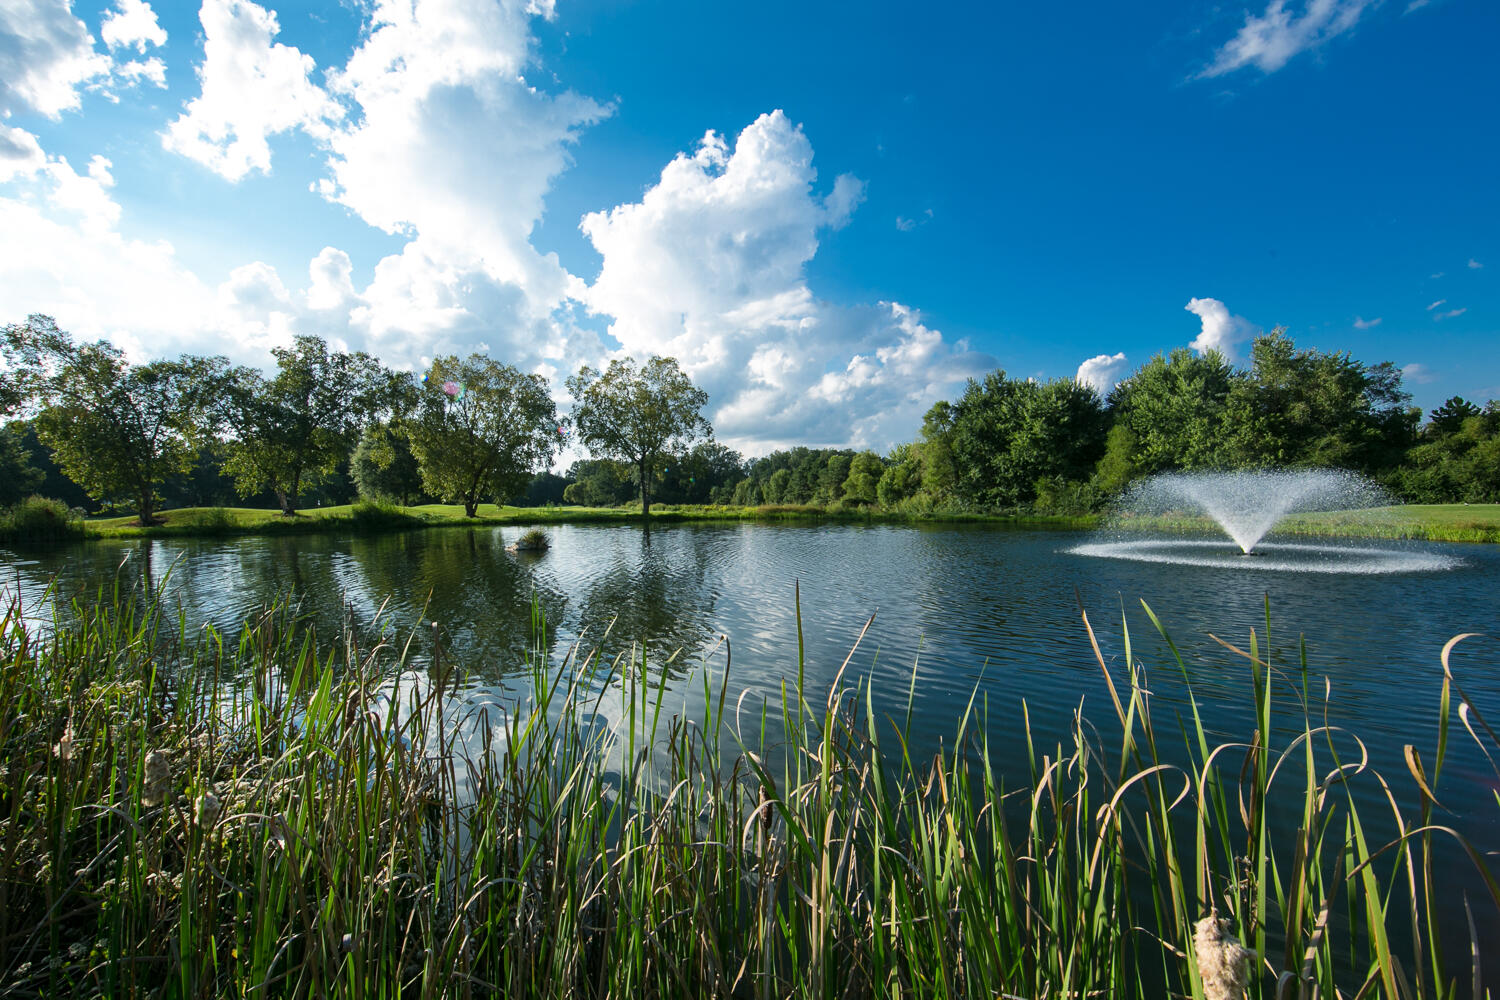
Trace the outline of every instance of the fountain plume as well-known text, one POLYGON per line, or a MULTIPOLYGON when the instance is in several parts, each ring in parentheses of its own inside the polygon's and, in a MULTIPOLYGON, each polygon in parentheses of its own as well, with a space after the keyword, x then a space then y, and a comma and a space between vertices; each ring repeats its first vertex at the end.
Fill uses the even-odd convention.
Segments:
POLYGON ((1300 511, 1356 509, 1391 504, 1390 496, 1376 483, 1355 473, 1333 469, 1290 469, 1250 471, 1175 473, 1156 475, 1134 486, 1123 499, 1120 508, 1134 513, 1161 515, 1184 511, 1204 514, 1212 519, 1248 555, 1263 538, 1285 515, 1300 511))

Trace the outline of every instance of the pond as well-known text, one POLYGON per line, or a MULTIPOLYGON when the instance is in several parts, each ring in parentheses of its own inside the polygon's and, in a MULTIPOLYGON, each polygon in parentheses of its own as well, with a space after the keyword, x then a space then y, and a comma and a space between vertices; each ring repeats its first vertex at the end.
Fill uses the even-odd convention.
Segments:
MULTIPOLYGON (((1440 649, 1455 633, 1494 630, 1500 614, 1500 553, 1494 547, 1362 542, 1343 545, 1363 564, 1372 548, 1438 558, 1448 569, 1374 573, 1247 571, 1226 558, 1186 564, 1097 557, 1087 534, 964 526, 793 525, 736 523, 664 525, 645 535, 636 527, 585 525, 549 527, 552 548, 542 555, 505 552, 521 528, 449 529, 387 535, 92 542, 38 553, 0 552, 4 583, 34 604, 48 583, 68 597, 146 574, 193 628, 208 622, 229 633, 266 603, 290 593, 323 634, 333 635, 349 613, 362 625, 380 616, 398 630, 417 631, 416 650, 427 656, 431 632, 416 625, 436 621, 447 653, 469 671, 471 691, 523 673, 534 600, 547 617, 549 650, 556 660, 580 634, 612 655, 645 647, 649 669, 667 665, 668 686, 689 699, 702 685, 690 675, 705 662, 717 680, 730 656, 730 699, 775 700, 796 678, 799 592, 808 700, 820 704, 870 616, 875 616, 845 675, 870 678, 877 711, 903 719, 910 699, 913 752, 929 754, 952 733, 975 691, 990 712, 992 738, 1005 754, 1023 751, 1022 701, 1041 747, 1066 739, 1079 704, 1101 727, 1112 718, 1108 691, 1079 612, 1086 610, 1118 683, 1125 681, 1123 621, 1160 712, 1187 705, 1181 673, 1139 602, 1146 601, 1174 639, 1213 736, 1242 738, 1252 715, 1248 664, 1212 637, 1244 647, 1253 628, 1264 645, 1269 602, 1271 653, 1278 666, 1296 668, 1304 639, 1310 678, 1331 684, 1331 721, 1351 728, 1369 743, 1377 762, 1402 768, 1402 743, 1431 744, 1441 681, 1440 649)), ((1461 644, 1452 662, 1480 712, 1500 719, 1500 678, 1493 644, 1461 644)), ((1487 773, 1456 739, 1454 767, 1487 773)))

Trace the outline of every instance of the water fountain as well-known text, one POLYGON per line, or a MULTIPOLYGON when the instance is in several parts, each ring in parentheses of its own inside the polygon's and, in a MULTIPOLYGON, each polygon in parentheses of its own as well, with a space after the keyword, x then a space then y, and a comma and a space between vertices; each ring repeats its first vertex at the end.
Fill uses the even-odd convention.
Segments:
POLYGON ((1300 543, 1264 543, 1263 539, 1284 517, 1295 512, 1351 510, 1389 505, 1393 500, 1380 486, 1355 473, 1329 469, 1302 469, 1161 474, 1139 482, 1118 503, 1122 529, 1143 518, 1169 518, 1175 515, 1202 515, 1211 519, 1238 547, 1238 553, 1211 539, 1134 537, 1085 544, 1070 550, 1077 554, 1157 562, 1212 566, 1236 565, 1256 569, 1352 573, 1403 572, 1450 569, 1460 563, 1454 556, 1406 547, 1300 543))

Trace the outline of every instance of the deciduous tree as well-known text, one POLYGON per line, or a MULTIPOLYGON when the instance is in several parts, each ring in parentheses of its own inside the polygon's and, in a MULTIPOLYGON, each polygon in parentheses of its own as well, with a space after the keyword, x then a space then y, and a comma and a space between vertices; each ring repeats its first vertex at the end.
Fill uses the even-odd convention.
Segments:
POLYGON ((291 347, 273 349, 278 371, 270 380, 249 369, 238 370, 227 419, 233 436, 225 468, 242 494, 248 495, 268 487, 275 493, 283 516, 294 517, 301 491, 329 477, 349 455, 364 424, 392 406, 404 378, 388 371, 366 353, 329 352, 322 338, 298 335, 291 347))
POLYGON ((708 400, 707 393, 695 386, 673 358, 652 357, 640 365, 633 359, 616 359, 602 373, 586 366, 566 382, 574 401, 573 418, 581 441, 595 454, 630 463, 639 488, 643 515, 648 518, 654 480, 666 457, 684 452, 695 440, 712 436, 712 427, 700 412, 708 400))
POLYGON ((221 390, 228 363, 224 359, 188 356, 133 366, 120 350, 103 341, 78 345, 47 316, 31 316, 25 325, 5 328, 8 350, 40 408, 32 425, 62 471, 97 501, 134 504, 142 524, 155 524, 159 487, 169 475, 189 471, 208 432, 207 412, 221 390))
POLYGON ((560 443, 557 414, 543 377, 525 373, 476 353, 461 363, 454 355, 436 359, 420 396, 420 408, 411 426, 411 446, 419 464, 425 490, 446 501, 462 503, 467 517, 476 517, 478 503, 487 498, 500 502, 523 492, 535 472, 545 469, 560 443), (444 383, 456 387, 445 392, 444 383))

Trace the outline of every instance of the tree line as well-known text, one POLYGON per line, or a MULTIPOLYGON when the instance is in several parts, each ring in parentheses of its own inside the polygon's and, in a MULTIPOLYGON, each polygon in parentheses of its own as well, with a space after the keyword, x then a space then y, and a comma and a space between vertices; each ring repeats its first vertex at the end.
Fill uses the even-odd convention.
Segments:
POLYGON ((481 502, 602 506, 651 503, 843 506, 922 514, 947 512, 1085 513, 1097 509, 1137 478, 1168 470, 1314 466, 1349 468, 1384 482, 1396 495, 1418 502, 1500 502, 1500 404, 1452 399, 1423 419, 1390 363, 1365 365, 1346 354, 1299 350, 1280 328, 1255 340, 1245 367, 1234 367, 1218 352, 1158 354, 1104 396, 1071 378, 1040 382, 993 371, 927 411, 918 438, 887 453, 795 447, 750 459, 716 441, 702 411, 709 399, 670 358, 618 359, 601 371, 586 366, 565 382, 575 404, 560 415, 544 379, 482 355, 438 357, 424 377, 390 370, 366 353, 338 351, 311 335, 274 350, 274 374, 233 366, 224 358, 190 356, 135 365, 108 342, 76 343, 47 316, 4 327, 0 425, 0 507, 36 491, 94 511, 102 505, 132 510, 149 525, 166 506, 274 505, 291 517, 304 505, 348 503, 357 498, 404 505, 436 501, 461 504, 472 518, 481 502), (557 476, 549 467, 571 439, 591 453, 557 476))

